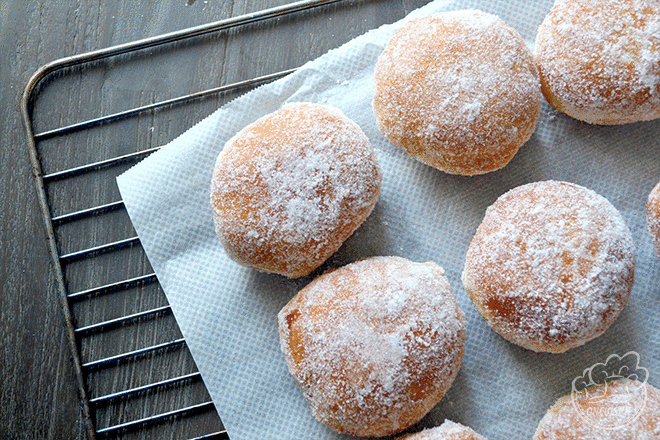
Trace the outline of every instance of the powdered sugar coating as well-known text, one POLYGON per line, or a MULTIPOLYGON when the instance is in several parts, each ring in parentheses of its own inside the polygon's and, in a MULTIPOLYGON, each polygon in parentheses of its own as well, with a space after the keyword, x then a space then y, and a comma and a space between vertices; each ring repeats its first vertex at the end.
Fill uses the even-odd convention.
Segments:
POLYGON ((317 419, 339 432, 362 436, 382 436, 396 433, 415 423, 440 401, 458 373, 463 356, 465 336, 465 319, 453 296, 442 269, 434 263, 416 263, 397 257, 371 257, 345 266, 320 276, 297 294, 279 313, 280 340, 289 370, 299 386, 317 419))
MULTIPOLYGON (((572 399, 570 395, 561 398, 552 406, 541 420, 532 440, 660 440, 660 391, 647 383, 636 383, 627 379, 618 379, 607 384, 606 392, 601 392, 597 389, 591 389, 592 396, 599 396, 598 400, 591 397, 587 399, 572 399), (601 416, 609 415, 608 425, 615 429, 602 429, 584 417, 590 414, 595 414, 601 416), (631 420, 630 413, 641 406, 643 408, 637 417, 631 420), (631 386, 635 388, 645 387, 644 393, 632 392, 627 388, 631 386), (574 402, 579 402, 579 406, 575 406, 574 402)), ((597 387, 604 391, 604 384, 597 387)))
POLYGON ((504 194, 489 208, 469 247, 462 276, 463 284, 476 308, 492 328, 509 341, 535 351, 559 353, 583 344, 601 334, 612 324, 627 302, 634 279, 635 251, 631 233, 620 214, 605 198, 586 188, 565 182, 545 181, 520 186, 504 194))
POLYGON ((211 183, 211 196, 216 232, 228 255, 239 263, 264 271, 295 277, 307 275, 331 256, 370 214, 379 197, 382 175, 375 153, 367 137, 358 126, 337 109, 316 104, 291 103, 249 125, 229 140, 217 159, 211 183))
POLYGON ((646 216, 648 229, 651 236, 654 247, 658 255, 660 256, 660 181, 652 190, 649 194, 646 209, 646 216))
POLYGON ((550 104, 556 109, 577 119, 596 124, 621 124, 660 118, 660 3, 656 0, 557 0, 538 30, 535 52, 541 76, 543 92, 550 104))
POLYGON ((445 420, 442 425, 432 428, 426 429, 417 433, 405 435, 396 440, 487 440, 470 428, 461 424, 449 420, 445 420))
POLYGON ((379 129, 388 139, 422 162, 449 173, 467 175, 483 174, 504 167, 534 132, 540 114, 542 98, 538 73, 531 52, 520 35, 496 16, 475 10, 445 12, 410 21, 395 34, 379 58, 375 67, 373 107, 379 129))

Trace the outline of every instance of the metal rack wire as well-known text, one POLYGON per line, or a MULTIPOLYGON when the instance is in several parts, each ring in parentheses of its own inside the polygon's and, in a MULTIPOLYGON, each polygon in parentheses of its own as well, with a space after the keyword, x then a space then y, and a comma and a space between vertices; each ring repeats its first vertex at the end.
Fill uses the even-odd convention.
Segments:
MULTIPOLYGON (((156 396, 164 390, 203 385, 200 374, 190 360, 190 370, 128 389, 113 390, 99 395, 89 395, 89 377, 101 370, 107 378, 120 365, 148 357, 158 357, 177 350, 187 350, 183 337, 177 336, 144 347, 122 352, 98 359, 85 359, 81 352, 81 345, 87 339, 130 324, 142 325, 150 320, 170 319, 166 325, 176 326, 155 274, 150 272, 100 286, 88 286, 70 291, 64 267, 75 262, 112 254, 127 249, 135 249, 142 252, 138 236, 131 236, 100 245, 92 245, 70 252, 62 252, 58 243, 58 228, 89 218, 97 218, 126 210, 121 199, 91 207, 53 216, 52 205, 57 194, 49 191, 49 187, 55 183, 132 164, 154 152, 159 148, 139 149, 135 152, 78 166, 43 174, 39 143, 49 139, 58 138, 152 112, 162 108, 188 103, 209 96, 252 87, 283 77, 294 70, 288 70, 182 96, 35 133, 33 113, 40 83, 58 74, 65 75, 74 67, 81 69, 93 62, 129 53, 139 53, 143 50, 251 23, 301 11, 342 0, 306 0, 188 29, 58 60, 43 66, 31 77, 24 91, 21 102, 21 112, 31 164, 37 189, 39 205, 46 228, 48 246, 55 274, 56 286, 68 335, 68 340, 84 414, 86 432, 89 438, 117 438, 128 432, 145 429, 156 424, 188 417, 202 413, 218 418, 210 398, 200 402, 162 409, 146 417, 125 421, 109 412, 108 423, 102 424, 96 417, 100 407, 115 405, 125 406, 146 396, 156 396), (131 289, 149 289, 162 297, 160 305, 140 311, 78 327, 73 305, 79 301, 93 301, 106 295, 111 295, 131 289)), ((220 429, 194 437, 198 439, 227 439, 228 435, 219 420, 215 423, 220 429)))

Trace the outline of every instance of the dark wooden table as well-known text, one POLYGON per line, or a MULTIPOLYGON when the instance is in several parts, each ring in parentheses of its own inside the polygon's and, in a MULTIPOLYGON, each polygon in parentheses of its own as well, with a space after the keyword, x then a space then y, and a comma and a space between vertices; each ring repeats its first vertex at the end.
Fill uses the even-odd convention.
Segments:
MULTIPOLYGON (((3 106, 0 110, 0 204, 2 256, 0 260, 0 369, 0 439, 82 439, 87 435, 55 277, 19 111, 20 98, 30 77, 39 67, 57 59, 283 5, 288 0, 213 1, 167 0, 156 2, 114 2, 61 0, 56 2, 0 1, 0 79, 3 106)), ((364 0, 343 2, 235 28, 154 49, 97 62, 51 75, 40 85, 33 107, 34 126, 37 132, 206 89, 296 67, 374 27, 397 20, 427 2, 422 0, 364 0)), ((98 127, 40 141, 38 147, 44 174, 163 145, 243 91, 239 89, 98 127)), ((143 319, 96 333, 76 336, 83 363, 181 336, 173 318, 165 312, 153 318, 143 319)), ((87 392, 94 397, 196 370, 185 346, 153 358, 148 356, 124 369, 91 368, 85 376, 87 392)), ((118 292, 106 292, 70 302, 77 328, 143 310, 168 305, 157 283, 146 283, 118 292)), ((151 270, 139 246, 130 247, 100 255, 91 262, 75 260, 65 265, 65 284, 70 292, 142 275, 151 270)), ((122 166, 73 178, 55 179, 46 188, 52 217, 119 199, 114 179, 122 166)), ((57 248, 62 255, 134 234, 124 210, 117 209, 91 219, 57 225, 57 248)), ((202 382, 192 380, 179 387, 170 387, 149 396, 116 406, 102 406, 96 413, 97 428, 145 416, 174 404, 190 405, 207 398, 202 382)), ((187 438, 223 429, 213 410, 205 409, 190 420, 176 418, 159 423, 154 429, 121 431, 101 438, 187 438)))

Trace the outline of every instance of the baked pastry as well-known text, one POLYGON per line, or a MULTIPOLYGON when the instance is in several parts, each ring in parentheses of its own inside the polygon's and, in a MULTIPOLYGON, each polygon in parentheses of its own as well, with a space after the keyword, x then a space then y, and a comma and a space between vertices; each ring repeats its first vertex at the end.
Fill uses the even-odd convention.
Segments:
POLYGON ((465 288, 477 310, 491 327, 507 340, 533 351, 559 353, 581 345, 603 333, 615 320, 627 302, 633 284, 635 261, 635 251, 631 233, 620 214, 605 198, 586 188, 566 182, 544 181, 519 186, 500 196, 487 210, 484 218, 468 248, 462 279, 465 288))
POLYGON ((410 434, 399 437, 397 440, 487 440, 470 428, 458 423, 449 420, 445 420, 442 425, 432 428, 426 429, 417 433, 410 434))
POLYGON ((373 108, 379 130, 393 143, 401 147, 417 160, 448 173, 464 175, 484 174, 504 167, 531 136, 536 128, 543 99, 540 89, 539 75, 531 52, 520 35, 496 16, 475 10, 445 12, 408 21, 391 39, 375 64, 373 108))
POLYGON ((660 440, 660 391, 649 384, 628 379, 618 379, 607 383, 594 386, 573 395, 564 396, 555 403, 541 420, 532 440, 660 440))
POLYGON ((660 183, 658 183, 649 194, 646 207, 647 226, 651 236, 654 247, 658 255, 660 256, 660 183))
POLYGON ((660 118, 660 19, 660 3, 656 0, 557 0, 538 30, 535 48, 535 54, 541 77, 542 91, 550 105, 559 111, 585 122, 604 125, 621 124, 660 118))
POLYGON ((281 347, 289 370, 318 420, 336 431, 359 436, 375 437, 395 434, 417 422, 440 401, 457 375, 463 358, 465 335, 465 319, 452 294, 448 280, 443 275, 443 269, 431 262, 415 263, 399 257, 372 257, 342 267, 319 276, 297 294, 278 314, 281 347))
POLYGON ((216 232, 228 256, 239 263, 262 271, 280 274, 292 278, 308 275, 333 254, 370 214, 379 197, 382 175, 375 152, 363 131, 339 110, 328 106, 308 103, 289 104, 247 126, 228 141, 216 161, 211 184, 211 201, 216 232))

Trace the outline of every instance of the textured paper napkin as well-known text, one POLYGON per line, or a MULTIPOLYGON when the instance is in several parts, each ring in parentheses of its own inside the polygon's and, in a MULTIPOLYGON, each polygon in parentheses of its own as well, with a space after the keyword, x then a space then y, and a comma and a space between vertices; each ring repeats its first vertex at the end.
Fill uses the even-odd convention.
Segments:
MULTIPOLYGON (((571 381, 596 362, 604 362, 610 354, 639 353, 641 365, 649 369, 649 383, 660 387, 660 330, 656 317, 660 315, 660 262, 653 250, 644 217, 646 197, 660 177, 660 121, 616 127, 589 126, 557 113, 545 103, 536 133, 505 169, 479 177, 450 176, 419 163, 385 140, 377 130, 371 108, 373 65, 391 36, 402 25, 402 21, 372 31, 302 67, 298 72, 251 92, 225 106, 116 179, 129 214, 218 411, 232 440, 259 439, 330 439, 345 438, 317 423, 287 370, 279 345, 276 314, 291 297, 321 271, 373 255, 396 255, 416 261, 434 261, 444 267, 459 305, 467 317, 466 351, 461 371, 447 395, 414 430, 439 424, 446 418, 468 425, 491 440, 531 438, 540 419, 555 399, 571 391, 571 381), (636 281, 629 304, 607 333, 586 345, 561 355, 537 354, 512 345, 493 332, 478 315, 459 281, 467 247, 487 208, 502 193, 520 184, 549 179, 570 181, 592 189, 609 199, 621 212, 633 233, 637 251, 636 281), (384 175, 381 197, 372 215, 325 265, 311 276, 294 281, 244 268, 228 259, 215 235, 209 199, 209 185, 214 162, 225 142, 245 125, 291 101, 319 102, 337 107, 364 129, 376 150, 384 175)), ((518 30, 532 49, 537 29, 553 1, 469 1, 436 1, 410 14, 418 16, 446 10, 476 8, 497 15, 518 30)))

